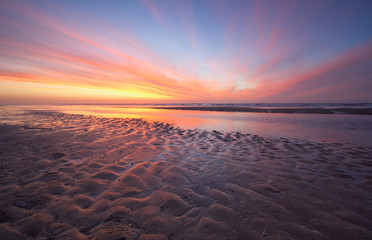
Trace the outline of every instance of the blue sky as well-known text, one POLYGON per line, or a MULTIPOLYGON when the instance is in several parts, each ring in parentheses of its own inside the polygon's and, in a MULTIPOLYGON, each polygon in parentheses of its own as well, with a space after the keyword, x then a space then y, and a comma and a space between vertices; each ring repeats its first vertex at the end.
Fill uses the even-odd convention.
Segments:
POLYGON ((46 101, 58 103, 87 102, 108 102, 112 103, 129 102, 372 102, 372 95, 372 5, 371 1, 221 1, 142 1, 1 1, 0 6, 0 83, 1 103, 20 103, 25 102, 42 103, 46 101))

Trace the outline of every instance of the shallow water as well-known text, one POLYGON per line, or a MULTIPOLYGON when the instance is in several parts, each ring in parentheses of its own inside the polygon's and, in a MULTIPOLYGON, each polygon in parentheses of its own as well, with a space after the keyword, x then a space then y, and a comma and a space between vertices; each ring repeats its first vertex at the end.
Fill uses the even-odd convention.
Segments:
POLYGON ((12 106, 12 108, 23 110, 37 110, 58 111, 66 113, 89 115, 104 117, 133 118, 142 118, 152 122, 156 121, 168 123, 186 129, 196 129, 213 130, 229 132, 234 131, 258 135, 278 138, 282 137, 333 143, 349 143, 360 146, 372 146, 370 139, 372 132, 372 116, 337 114, 330 115, 318 114, 302 114, 260 113, 226 112, 196 111, 186 110, 154 109, 150 106, 128 105, 45 105, 41 106, 12 106))

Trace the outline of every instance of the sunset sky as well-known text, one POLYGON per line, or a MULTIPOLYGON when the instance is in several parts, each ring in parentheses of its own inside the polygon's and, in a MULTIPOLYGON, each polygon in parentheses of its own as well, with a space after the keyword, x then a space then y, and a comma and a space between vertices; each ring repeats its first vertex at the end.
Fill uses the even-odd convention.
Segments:
POLYGON ((0 0, 0 103, 32 104, 65 103, 185 103, 304 102, 372 102, 372 0, 331 1, 319 0, 297 1, 271 0, 255 1, 219 0, 173 1, 158 0, 88 1, 36 1, 0 0))

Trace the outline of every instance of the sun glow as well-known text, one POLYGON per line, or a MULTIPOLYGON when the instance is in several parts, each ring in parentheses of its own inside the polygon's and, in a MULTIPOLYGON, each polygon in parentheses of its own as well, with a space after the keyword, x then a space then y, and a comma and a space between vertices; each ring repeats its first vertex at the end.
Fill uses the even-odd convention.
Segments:
MULTIPOLYGON (((288 4, 284 1, 238 1, 231 4, 215 1, 210 5, 197 1, 184 1, 180 4, 170 1, 165 4, 159 2, 125 1, 115 2, 110 10, 97 8, 95 4, 77 4, 73 1, 54 2, 49 4, 36 1, 5 1, 0 1, 0 103, 22 103, 39 102, 68 103, 175 102, 193 103, 200 102, 295 102, 330 101, 372 101, 370 76, 372 72, 370 66, 372 59, 372 34, 367 23, 371 22, 368 7, 362 7, 357 11, 348 11, 349 16, 324 14, 323 4, 314 9, 310 2, 288 4), (351 33, 357 24, 363 31, 351 33), (348 21, 358 12, 358 20, 348 21), (297 9, 308 9, 299 15, 297 9), (318 22, 328 22, 324 26, 318 22)), ((342 8, 349 9, 351 3, 343 3, 342 8)))
POLYGON ((81 87, 50 84, 41 83, 19 82, 0 82, 0 87, 4 93, 0 96, 0 100, 6 103, 5 99, 9 99, 16 100, 21 98, 29 100, 29 103, 41 103, 47 99, 50 99, 53 104, 56 98, 56 102, 69 100, 82 103, 86 101, 86 99, 94 99, 98 102, 104 102, 108 103, 112 102, 112 99, 115 99, 114 103, 136 102, 140 100, 160 100, 175 99, 170 96, 126 88, 103 88, 81 87))

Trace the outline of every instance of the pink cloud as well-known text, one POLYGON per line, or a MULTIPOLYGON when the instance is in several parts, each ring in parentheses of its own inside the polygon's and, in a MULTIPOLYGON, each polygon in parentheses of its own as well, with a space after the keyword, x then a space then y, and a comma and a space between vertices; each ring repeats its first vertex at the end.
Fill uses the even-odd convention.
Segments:
POLYGON ((155 1, 151 0, 142 0, 142 1, 149 11, 157 23, 167 32, 169 32, 168 27, 169 29, 169 24, 165 17, 164 16, 156 6, 155 1))
MULTIPOLYGON (((298 99, 317 93, 317 97, 319 93, 332 93, 332 89, 336 90, 336 89, 340 90, 341 86, 346 86, 350 87, 349 90, 359 88, 359 80, 362 79, 366 80, 364 76, 372 76, 372 68, 367 66, 372 66, 372 42, 368 42, 338 55, 309 69, 282 81, 277 84, 273 84, 267 82, 259 87, 263 93, 261 97, 268 97, 268 99, 275 99, 279 100, 290 93, 294 93, 298 99)), ((344 88, 346 95, 348 88, 344 88)))

